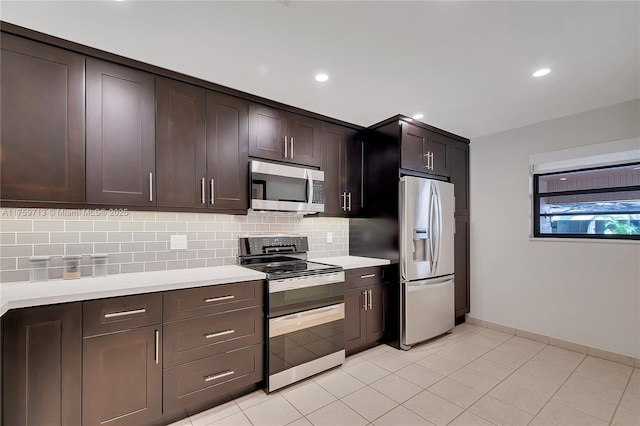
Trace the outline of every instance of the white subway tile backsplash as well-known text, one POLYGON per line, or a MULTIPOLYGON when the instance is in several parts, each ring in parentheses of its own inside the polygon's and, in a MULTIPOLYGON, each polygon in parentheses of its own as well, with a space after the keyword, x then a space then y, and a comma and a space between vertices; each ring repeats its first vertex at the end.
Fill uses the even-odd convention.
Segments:
POLYGON ((50 232, 50 243, 80 243, 80 232, 50 232))
POLYGON ((120 231, 144 231, 144 222, 139 222, 135 221, 137 222, 124 222, 120 223, 120 231))
POLYGON ((116 221, 106 221, 102 222, 96 221, 94 224, 94 231, 119 231, 120 229, 120 223, 116 221))
POLYGON ((109 210, 93 209, 78 210, 64 209, 0 209, 0 270, 4 281, 28 280, 28 256, 42 254, 52 255, 51 264, 55 276, 62 275, 62 254, 82 254, 82 275, 91 275, 91 260, 89 255, 93 253, 109 253, 109 274, 236 264, 238 251, 237 235, 280 233, 295 233, 308 235, 310 246, 309 257, 339 256, 348 254, 348 219, 338 218, 303 217, 295 214, 279 213, 264 214, 251 212, 246 216, 209 213, 136 212, 124 209, 119 216, 107 214, 109 210), (187 235, 188 250, 169 250, 170 235, 187 235), (326 231, 332 231, 333 244, 326 244, 326 231), (23 211, 19 216, 17 210, 23 211))
POLYGON ((9 270, 16 270, 17 268, 17 258, 0 258, 0 270, 4 271, 9 270))
MULTIPOLYGON (((143 252, 145 249, 145 243, 141 242, 128 242, 124 243, 120 243, 120 251, 125 252, 143 252)), ((98 244, 96 244, 96 252, 101 252, 98 248, 98 244)), ((101 251, 108 253, 112 251, 104 250, 106 251, 101 251)))
MULTIPOLYGON (((65 244, 51 244, 47 245, 33 245, 33 255, 38 256, 43 255, 60 256, 64 255, 65 248, 65 244)), ((82 254, 81 252, 77 254, 82 254)))
POLYGON ((93 244, 65 244, 65 254, 70 255, 79 255, 90 254, 94 253, 93 244))
POLYGON ((26 233, 17 233, 17 244, 44 244, 49 243, 49 233, 45 233, 41 232, 37 233, 36 232, 26 233))
POLYGON ((80 235, 80 241, 83 243, 108 242, 108 236, 107 232, 81 232, 80 235))
POLYGON ((164 222, 145 222, 145 231, 166 231, 166 223, 164 222))
POLYGON ((65 222, 60 220, 34 220, 33 225, 33 231, 37 232, 40 231, 65 231, 65 222))
POLYGON ((65 231, 93 231, 94 222, 90 221, 65 221, 65 231))

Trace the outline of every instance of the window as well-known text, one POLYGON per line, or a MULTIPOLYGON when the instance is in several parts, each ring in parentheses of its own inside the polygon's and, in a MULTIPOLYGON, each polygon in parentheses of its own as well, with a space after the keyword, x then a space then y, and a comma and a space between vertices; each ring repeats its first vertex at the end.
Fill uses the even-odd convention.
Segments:
POLYGON ((533 174, 534 237, 567 237, 640 240, 640 163, 630 163, 621 165, 539 174, 533 174))

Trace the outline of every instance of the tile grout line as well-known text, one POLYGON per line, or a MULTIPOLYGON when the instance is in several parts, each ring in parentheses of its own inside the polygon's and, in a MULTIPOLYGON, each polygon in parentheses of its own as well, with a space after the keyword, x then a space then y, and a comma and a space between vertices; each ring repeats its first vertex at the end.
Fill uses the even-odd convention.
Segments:
MULTIPOLYGON (((568 377, 564 381, 548 399, 535 415, 534 420, 539 415, 553 398, 557 394, 573 375, 578 368, 584 363, 588 356, 587 354, 583 354, 584 358, 580 362, 571 372, 568 377)), ((583 411, 576 408, 570 407, 558 402, 558 404, 562 405, 569 408, 582 412, 583 411)), ((590 416, 592 416, 587 413, 583 413, 590 416)), ((597 418, 595 415, 591 417, 597 418)))
POLYGON ((609 426, 613 424, 613 420, 615 417, 620 407, 621 402, 631 382, 631 380, 635 371, 635 367, 632 367, 631 372, 631 373, 628 378, 627 382, 614 411, 611 418, 609 422, 609 426))

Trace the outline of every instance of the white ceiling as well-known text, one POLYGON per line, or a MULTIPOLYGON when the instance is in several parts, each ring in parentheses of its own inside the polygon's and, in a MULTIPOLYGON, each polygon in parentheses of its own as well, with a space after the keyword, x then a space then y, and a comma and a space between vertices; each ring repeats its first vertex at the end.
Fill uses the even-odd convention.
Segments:
POLYGON ((339 119, 366 126, 398 114, 424 113, 423 122, 472 138, 629 100, 640 98, 640 1, 541 2, 370 1, 226 1, 104 1, 40 2, 3 0, 0 15, 2 20, 339 119), (548 76, 536 79, 530 75, 541 66, 553 69, 548 76), (313 78, 319 70, 331 75, 328 83, 317 83, 313 78))

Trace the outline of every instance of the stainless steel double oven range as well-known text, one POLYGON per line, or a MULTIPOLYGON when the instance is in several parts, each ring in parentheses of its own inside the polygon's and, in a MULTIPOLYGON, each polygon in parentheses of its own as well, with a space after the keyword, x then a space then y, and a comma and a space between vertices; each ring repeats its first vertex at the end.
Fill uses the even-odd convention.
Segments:
POLYGON ((307 236, 291 235, 272 235, 239 237, 239 264, 267 274, 267 322, 267 392, 273 391, 343 363, 345 359, 344 340, 344 273, 341 267, 307 261, 308 241, 307 236))

